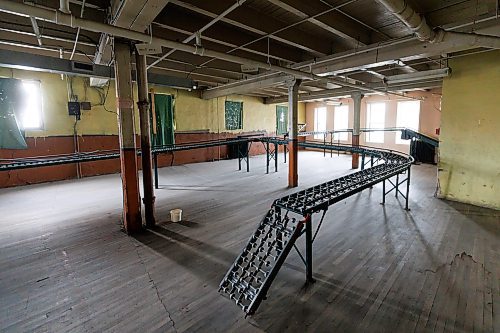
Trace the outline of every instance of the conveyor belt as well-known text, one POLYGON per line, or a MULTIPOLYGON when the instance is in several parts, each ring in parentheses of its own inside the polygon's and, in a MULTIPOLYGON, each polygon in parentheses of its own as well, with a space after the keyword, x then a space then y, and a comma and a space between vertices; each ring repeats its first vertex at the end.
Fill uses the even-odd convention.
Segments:
MULTIPOLYGON (((244 249, 229 270, 220 285, 219 291, 235 302, 247 314, 253 314, 267 294, 269 288, 297 239, 301 235, 304 225, 311 230, 312 221, 310 217, 313 213, 326 210, 331 205, 380 182, 384 182, 384 198, 385 196, 385 180, 408 171, 407 185, 409 186, 409 171, 412 161, 410 156, 383 150, 370 149, 357 147, 351 147, 350 151, 378 157, 381 163, 369 168, 309 188, 280 198, 275 201, 244 249), (305 218, 300 221, 289 217, 290 212, 301 215, 305 218)), ((311 233, 306 231, 306 248, 309 241, 309 251, 312 251, 312 244, 311 233)), ((306 266, 310 266, 308 271, 312 272, 312 259, 307 259, 306 253, 306 266)), ((341 146, 345 150, 349 150, 348 146, 341 146)), ((399 184, 398 180, 395 185, 396 191, 399 184)))
MULTIPOLYGON (((113 151, 102 151, 75 153, 62 155, 33 157, 29 158, 5 159, 0 159, 0 171, 4 171, 57 165, 88 162, 119 158, 120 154, 118 150, 113 151)), ((188 143, 182 144, 153 147, 152 153, 156 154, 168 152, 173 152, 228 145, 248 142, 253 139, 243 138, 241 139, 215 140, 209 141, 188 143)))
POLYGON ((282 216, 280 207, 273 206, 266 215, 242 252, 228 272, 222 282, 219 290, 228 296, 247 313, 251 314, 256 310, 262 299, 261 295, 265 295, 273 280, 301 232, 303 224, 295 219, 287 216, 282 216))
MULTIPOLYGON (((67 164, 89 162, 101 160, 120 158, 119 150, 113 151, 101 151, 76 153, 54 156, 46 156, 22 158, 10 159, 0 159, 0 171, 4 171, 67 164)), ((283 138, 263 137, 247 137, 238 139, 217 140, 169 145, 157 147, 153 147, 152 154, 159 154, 167 152, 173 152, 228 145, 256 141, 275 143, 280 145, 284 145, 288 144, 288 140, 283 138)), ((385 129, 361 129, 361 131, 395 131, 402 130, 404 136, 410 138, 415 138, 436 146, 439 146, 439 141, 433 138, 412 130, 404 128, 389 128, 385 129)), ((307 136, 315 134, 331 134, 343 132, 352 132, 352 129, 337 131, 315 132, 301 132, 298 136, 307 136)), ((313 148, 325 149, 325 144, 309 142, 299 142, 299 146, 313 148)), ((348 150, 352 152, 359 152, 338 144, 336 150, 348 150)), ((331 149, 332 144, 328 146, 326 149, 331 149)))
MULTIPOLYGON (((419 132, 408 128, 400 127, 392 127, 388 128, 361 128, 360 132, 364 133, 373 132, 396 132, 400 131, 402 134, 402 139, 409 140, 414 138, 432 145, 432 146, 437 147, 439 146, 439 140, 437 139, 419 132)), ((328 135, 332 135, 340 133, 353 133, 353 129, 343 129, 341 130, 315 131, 303 132, 298 133, 298 136, 302 137, 306 137, 316 135, 322 135, 326 137, 328 135)))
POLYGON ((29 158, 5 159, 0 159, 0 171, 7 171, 11 170, 32 168, 50 166, 66 164, 86 162, 119 158, 120 156, 119 152, 91 152, 89 153, 77 153, 55 156, 45 156, 29 158))

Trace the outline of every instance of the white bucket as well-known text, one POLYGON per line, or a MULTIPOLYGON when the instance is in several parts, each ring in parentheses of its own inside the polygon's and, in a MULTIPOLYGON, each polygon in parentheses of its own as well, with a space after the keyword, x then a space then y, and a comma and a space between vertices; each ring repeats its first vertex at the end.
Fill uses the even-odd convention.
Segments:
POLYGON ((170 211, 171 221, 174 222, 180 222, 182 219, 182 209, 174 209, 170 211))

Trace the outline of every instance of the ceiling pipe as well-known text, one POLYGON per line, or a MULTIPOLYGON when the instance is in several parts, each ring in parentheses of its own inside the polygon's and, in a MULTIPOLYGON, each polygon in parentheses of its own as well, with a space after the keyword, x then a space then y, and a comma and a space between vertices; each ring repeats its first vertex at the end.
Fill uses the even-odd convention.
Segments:
MULTIPOLYGON (((263 69, 272 71, 272 70, 292 75, 298 79, 320 80, 324 78, 317 75, 290 68, 272 65, 268 63, 245 58, 225 53, 202 48, 165 39, 151 36, 150 35, 102 23, 76 17, 70 14, 66 14, 58 11, 6 0, 0 0, 0 11, 7 12, 15 15, 24 16, 32 16, 40 20, 49 22, 74 28, 80 28, 89 31, 104 33, 109 35, 134 41, 139 41, 159 45, 170 48, 203 56, 212 57, 231 62, 253 66, 263 69)), ((336 79, 328 79, 329 82, 345 87, 349 87, 364 91, 386 94, 386 91, 372 88, 357 84, 353 84, 336 79)))
POLYGON ((69 0, 60 0, 60 5, 59 10, 64 13, 66 14, 70 14, 69 0))
POLYGON ((181 43, 150 36, 150 35, 102 23, 79 18, 72 15, 63 13, 54 9, 51 9, 4 0, 0 0, 0 11, 3 11, 22 16, 33 16, 40 20, 46 21, 75 28, 80 28, 89 31, 103 33, 102 36, 114 36, 137 41, 156 44, 169 48, 177 49, 185 52, 217 58, 228 61, 241 64, 245 64, 269 70, 274 70, 288 73, 297 77, 307 79, 313 79, 314 75, 300 71, 278 66, 273 66, 267 63, 244 58, 181 43))
POLYGON ((413 10, 406 0, 376 0, 384 6, 396 16, 408 27, 412 30, 419 40, 432 43, 436 43, 448 40, 455 42, 459 45, 467 45, 473 47, 482 47, 498 49, 500 48, 500 38, 495 36, 486 35, 471 33, 463 33, 446 31, 442 29, 432 29, 426 22, 425 17, 424 17, 413 10))
POLYGON ((422 16, 414 11, 408 4, 406 0, 376 0, 394 14, 401 21, 414 32, 418 39, 422 41, 434 42, 436 38, 436 34, 430 26, 426 22, 425 17, 422 16))
MULTIPOLYGON (((82 28, 78 28, 73 47, 70 57, 70 60, 72 60, 76 51, 76 49, 80 33, 81 29, 82 28)), ((83 0, 82 2, 80 16, 82 19, 83 17, 85 6, 86 0, 83 0)))
POLYGON ((31 16, 30 15, 30 19, 34 33, 36 37, 37 41, 39 45, 39 46, 43 46, 41 37, 42 37, 37 23, 35 18, 31 16))
POLYGON ((171 48, 190 53, 212 57, 235 63, 244 64, 258 67, 263 69, 279 71, 293 75, 299 78, 314 79, 314 75, 309 73, 284 67, 271 65, 265 62, 258 61, 198 47, 173 41, 151 36, 147 34, 130 30, 123 28, 76 17, 56 10, 47 9, 21 3, 5 0, 0 0, 0 11, 8 12, 15 15, 36 17, 37 19, 74 28, 79 28, 89 31, 104 33, 113 36, 135 41, 160 45, 167 48, 171 48))
POLYGON ((500 37, 489 35, 471 33, 455 32, 446 31, 443 37, 443 41, 451 41, 457 45, 464 46, 489 48, 492 49, 500 49, 500 37))

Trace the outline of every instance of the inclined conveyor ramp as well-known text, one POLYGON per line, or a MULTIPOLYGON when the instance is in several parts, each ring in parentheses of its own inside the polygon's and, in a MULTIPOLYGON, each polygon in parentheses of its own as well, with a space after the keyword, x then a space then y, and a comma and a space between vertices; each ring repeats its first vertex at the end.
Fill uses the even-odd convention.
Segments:
MULTIPOLYGON (((220 284, 219 291, 237 304, 248 315, 255 313, 261 302, 267 297, 267 293, 273 281, 294 246, 306 267, 306 282, 313 282, 312 271, 312 245, 322 223, 326 212, 329 206, 378 183, 383 182, 384 203, 386 194, 385 185, 385 181, 389 180, 394 187, 407 201, 409 188, 410 171, 412 158, 406 155, 385 151, 366 149, 362 153, 378 158, 379 164, 372 167, 315 186, 283 197, 275 201, 242 251, 228 271, 220 284), (294 243, 305 233, 306 252, 304 258, 294 243), (316 213, 324 211, 313 237, 312 226, 312 214, 316 213), (406 181, 406 197, 398 188, 406 181), (407 174, 407 179, 400 179, 401 174, 407 174), (395 184, 389 178, 397 177, 395 184)), ((353 147, 354 151, 359 152, 359 147, 353 147)))

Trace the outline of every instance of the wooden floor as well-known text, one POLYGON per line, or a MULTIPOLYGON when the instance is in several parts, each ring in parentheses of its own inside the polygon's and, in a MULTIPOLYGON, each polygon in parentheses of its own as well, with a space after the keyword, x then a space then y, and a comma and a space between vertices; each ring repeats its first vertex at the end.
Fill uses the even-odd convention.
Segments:
MULTIPOLYGON (((436 167, 428 165, 415 166, 412 173, 410 212, 403 210, 403 203, 391 195, 382 207, 380 185, 332 206, 314 245, 315 285, 304 286, 304 268, 297 254, 291 253, 257 313, 247 319, 237 306, 217 293, 218 284, 274 199, 286 193, 286 167, 280 160, 281 172, 266 175, 263 157, 251 158, 251 173, 238 172, 236 160, 180 166, 160 170, 161 189, 156 191, 159 226, 132 239, 120 230, 121 192, 119 175, 115 175, 0 190, 0 332, 7 332, 137 332, 164 331, 191 332, 251 332, 258 331, 281 332, 411 332, 415 331, 500 332, 500 212, 435 199, 436 167), (169 209, 183 208, 185 221, 179 224, 167 223, 169 209)), ((349 172, 350 158, 342 155, 331 158, 315 152, 300 152, 300 187, 313 185, 349 172)))

